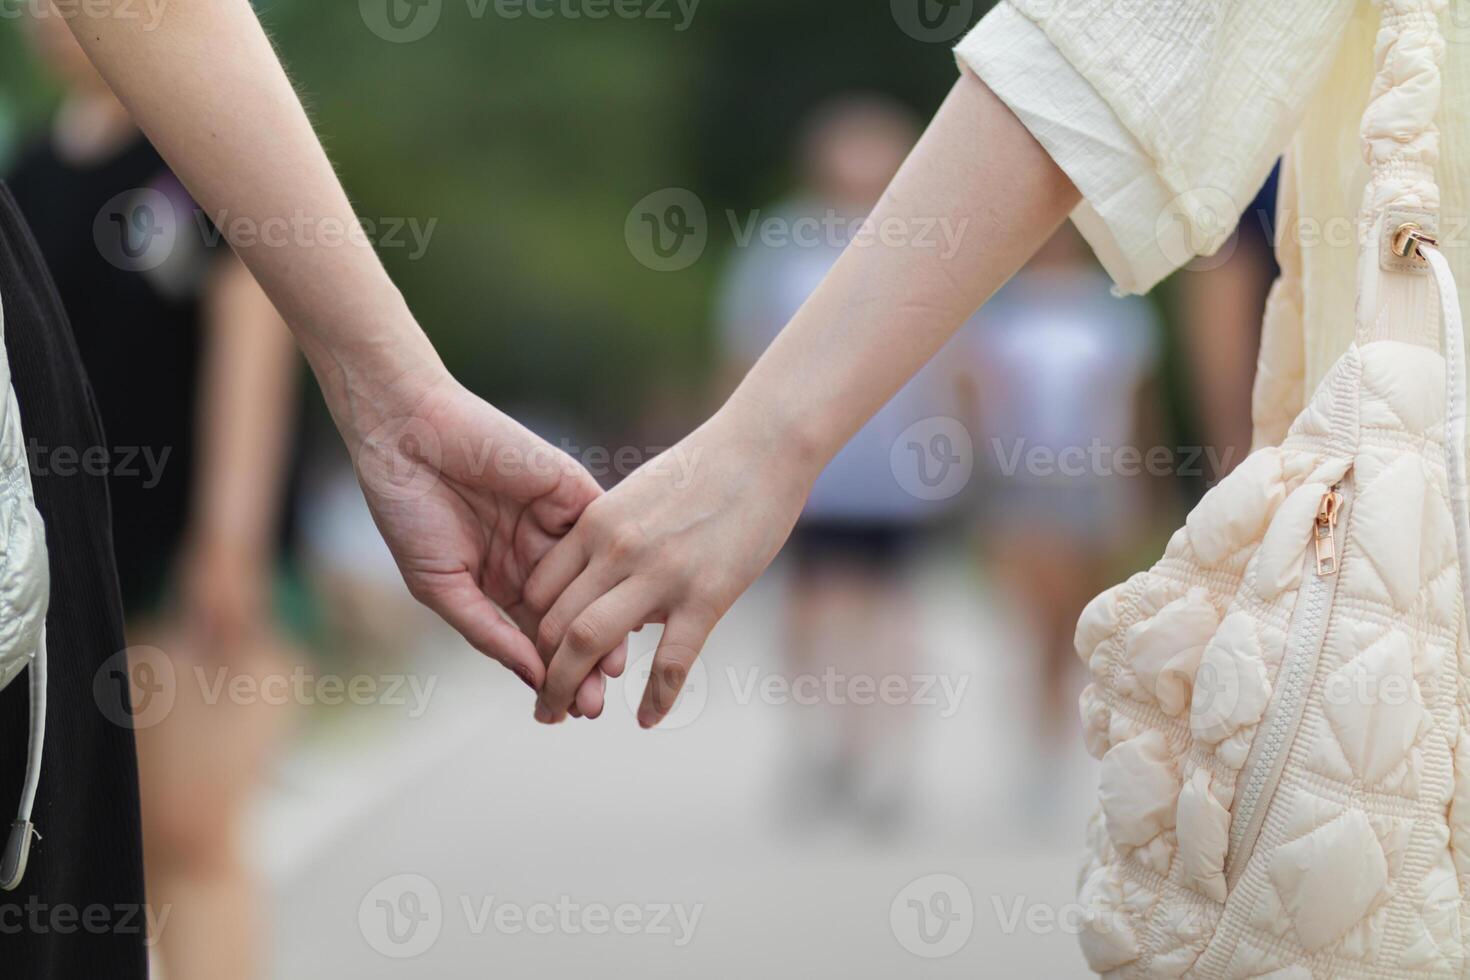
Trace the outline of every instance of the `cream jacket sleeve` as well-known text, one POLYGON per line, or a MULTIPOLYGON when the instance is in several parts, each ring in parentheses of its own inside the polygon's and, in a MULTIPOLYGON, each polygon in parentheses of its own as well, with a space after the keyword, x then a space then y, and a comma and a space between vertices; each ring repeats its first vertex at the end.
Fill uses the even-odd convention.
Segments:
POLYGON ((1197 255, 1212 255, 1227 239, 1289 141, 1312 94, 1329 68, 1356 0, 1317 0, 1283 3, 1278 0, 1002 0, 956 48, 960 63, 976 73, 1015 113, 1073 181, 1084 198, 1072 217, 1121 291, 1143 293, 1197 255))

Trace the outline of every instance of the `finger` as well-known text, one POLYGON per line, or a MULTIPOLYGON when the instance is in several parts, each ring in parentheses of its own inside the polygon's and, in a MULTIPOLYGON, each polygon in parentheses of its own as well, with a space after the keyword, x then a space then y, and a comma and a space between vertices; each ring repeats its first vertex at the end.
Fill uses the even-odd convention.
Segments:
POLYGON ((561 459, 563 473, 555 491, 537 498, 531 505, 531 513, 537 524, 553 535, 564 535, 576 522, 588 504, 602 495, 604 491, 588 471, 569 456, 562 454, 561 459))
POLYGON ((606 678, 620 676, 626 665, 627 640, 624 640, 614 651, 603 658, 598 665, 598 669, 591 672, 584 679, 569 710, 569 714, 575 718, 585 717, 591 720, 599 717, 603 710, 605 699, 606 678))
MULTIPOLYGON (((566 587, 542 618, 536 634, 536 646, 543 661, 549 664, 553 655, 563 644, 566 632, 575 620, 598 598, 612 591, 622 578, 605 563, 597 563, 589 566, 566 587)), ((612 645, 602 653, 611 652, 612 645)))
POLYGON ((530 638, 502 616, 499 610, 478 587, 468 572, 462 572, 416 594, 424 604, 437 613, 475 648, 510 669, 533 690, 539 690, 544 680, 545 672, 543 663, 530 638))
POLYGON ((543 618, 557 600, 577 577, 582 574, 589 561, 589 554, 575 530, 561 539, 536 565, 522 590, 522 604, 535 619, 543 618))
POLYGON ((529 637, 535 637, 541 619, 536 616, 521 602, 509 607, 504 607, 503 611, 519 629, 529 637))
POLYGON ((592 670, 586 676, 577 691, 572 707, 572 713, 591 719, 597 719, 603 712, 605 700, 605 687, 606 679, 601 670, 592 670))
POLYGON ((600 662, 599 667, 601 672, 608 677, 621 677, 626 667, 628 651, 628 642, 626 637, 623 642, 600 662))
POLYGON ((601 660, 623 642, 634 625, 648 620, 652 616, 657 597, 652 587, 639 580, 628 579, 598 598, 579 614, 567 630, 564 639, 551 660, 538 702, 537 720, 553 723, 561 720, 589 672, 593 672, 601 660))
POLYGON ((673 707, 707 639, 713 624, 689 613, 670 615, 656 653, 638 713, 638 724, 645 729, 653 728, 662 721, 673 707))

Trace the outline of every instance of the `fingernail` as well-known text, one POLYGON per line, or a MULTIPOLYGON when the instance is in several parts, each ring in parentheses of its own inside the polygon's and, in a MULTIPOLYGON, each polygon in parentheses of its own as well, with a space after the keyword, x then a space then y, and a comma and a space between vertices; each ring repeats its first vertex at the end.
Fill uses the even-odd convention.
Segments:
POLYGON ((641 711, 638 716, 638 722, 641 728, 645 730, 653 728, 657 723, 658 720, 651 712, 641 711))
POLYGON ((514 672, 522 681, 527 687, 534 691, 538 690, 532 675, 528 669, 522 666, 513 667, 514 672))
POLYGON ((535 719, 539 722, 545 724, 550 724, 554 718, 551 709, 543 703, 538 700, 535 710, 535 719))

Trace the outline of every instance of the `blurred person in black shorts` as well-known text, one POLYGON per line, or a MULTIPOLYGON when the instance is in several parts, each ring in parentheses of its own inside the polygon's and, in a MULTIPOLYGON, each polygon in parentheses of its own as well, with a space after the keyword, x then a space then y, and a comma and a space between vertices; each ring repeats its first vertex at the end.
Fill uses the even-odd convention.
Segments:
MULTIPOLYGON (((783 651, 793 685, 821 678, 831 665, 842 665, 838 685, 816 684, 817 691, 835 690, 841 703, 797 704, 789 789, 784 795, 798 823, 850 813, 869 830, 882 834, 898 828, 905 815, 913 766, 913 710, 906 704, 858 704, 845 680, 861 677, 879 687, 888 676, 909 678, 921 662, 917 603, 911 587, 913 560, 948 509, 944 500, 923 499, 901 481, 894 467, 910 465, 904 435, 938 416, 958 414, 957 388, 941 357, 911 382, 864 426, 818 478, 789 545, 794 573, 787 610, 783 651)), ((840 98, 816 110, 806 124, 799 147, 803 186, 794 197, 759 215, 762 225, 728 270, 718 319, 727 370, 732 382, 744 375, 850 244, 865 234, 861 223, 913 145, 918 123, 907 109, 882 97, 860 95, 840 98)))

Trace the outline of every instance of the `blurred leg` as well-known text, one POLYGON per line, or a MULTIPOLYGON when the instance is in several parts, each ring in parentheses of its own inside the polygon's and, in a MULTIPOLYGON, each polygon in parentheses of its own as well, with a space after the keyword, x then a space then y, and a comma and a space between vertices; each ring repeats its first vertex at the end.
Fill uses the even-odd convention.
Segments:
MULTIPOLYGON (((823 665, 838 663, 846 641, 844 617, 848 608, 841 580, 833 575, 831 563, 821 555, 809 554, 799 545, 786 613, 786 638, 781 651, 784 673, 788 684, 797 685, 803 677, 822 674, 823 665)), ((827 705, 791 704, 790 712, 795 728, 791 741, 789 787, 785 793, 791 817, 800 824, 829 814, 840 796, 845 775, 842 754, 834 719, 827 705)))
POLYGON ((1054 533, 1041 525, 1011 526, 992 535, 988 548, 999 579, 1016 593, 1039 641, 1037 671, 1039 679, 1038 727, 1047 743, 1054 746, 1074 735, 1078 726, 1075 698, 1079 670, 1073 642, 1076 620, 1097 589, 1096 562, 1078 540, 1054 533))
POLYGON ((293 705, 267 703, 257 695, 231 695, 231 680, 245 675, 253 682, 238 689, 258 692, 265 678, 289 676, 291 660, 279 643, 263 638, 219 661, 198 657, 178 631, 155 633, 140 629, 137 635, 174 657, 176 700, 166 718, 138 732, 147 882, 152 900, 170 909, 170 916, 155 943, 167 980, 207 977, 211 980, 257 980, 265 975, 266 924, 260 883, 242 856, 240 838, 244 813, 252 801, 293 705))
POLYGON ((862 678, 869 686, 862 700, 873 700, 869 704, 850 703, 838 705, 843 740, 853 764, 858 815, 869 829, 883 834, 897 829, 905 814, 913 769, 914 733, 917 707, 912 701, 921 651, 918 609, 897 555, 891 568, 874 565, 854 570, 850 588, 855 604, 850 620, 855 633, 847 661, 839 669, 849 678, 862 678))

